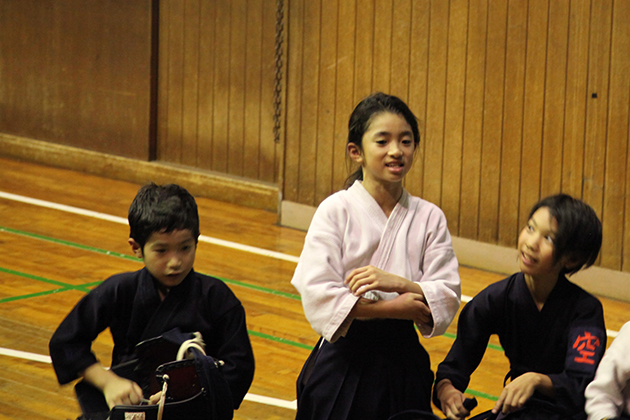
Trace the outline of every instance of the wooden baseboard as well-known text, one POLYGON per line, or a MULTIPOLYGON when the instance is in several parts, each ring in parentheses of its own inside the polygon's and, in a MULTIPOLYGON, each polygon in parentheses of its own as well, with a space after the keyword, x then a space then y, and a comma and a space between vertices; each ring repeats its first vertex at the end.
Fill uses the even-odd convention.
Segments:
MULTIPOLYGON (((458 237, 452 237, 453 246, 460 265, 508 275, 519 271, 517 259, 518 257, 516 249, 476 241, 458 237)), ((630 302, 630 273, 623 272, 599 267, 591 267, 572 276, 571 280, 593 294, 623 301, 630 302)), ((281 206, 280 221, 281 225, 302 230, 307 230, 315 210, 313 207, 287 201, 282 201, 281 206)))
POLYGON ((279 215, 280 225, 305 231, 308 230, 311 220, 315 212, 316 208, 314 207, 290 201, 282 200, 280 207, 280 213, 279 215))
POLYGON ((193 195, 206 197, 217 200, 270 211, 277 212, 279 205, 279 188, 274 185, 250 181, 236 177, 166 163, 141 161, 47 142, 0 134, 0 156, 78 171, 100 176, 142 184, 151 181, 161 184, 168 183, 177 183, 188 189, 193 195))

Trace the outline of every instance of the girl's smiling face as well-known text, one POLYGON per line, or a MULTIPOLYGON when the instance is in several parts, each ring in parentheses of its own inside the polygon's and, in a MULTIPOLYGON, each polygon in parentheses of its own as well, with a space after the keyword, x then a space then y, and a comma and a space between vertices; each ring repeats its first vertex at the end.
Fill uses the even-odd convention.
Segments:
POLYGON ((400 183, 411 168, 415 146, 411 127, 403 117, 397 114, 389 112, 382 112, 373 117, 368 129, 363 136, 361 148, 353 143, 348 144, 348 150, 351 158, 362 165, 364 184, 383 184, 400 183))
POLYGON ((555 281, 561 270, 564 264, 564 257, 556 260, 554 256, 554 243, 558 225, 557 221, 550 213, 548 207, 540 207, 532 216, 525 227, 521 232, 518 239, 519 265, 522 272, 536 280, 542 280, 547 279, 555 281))

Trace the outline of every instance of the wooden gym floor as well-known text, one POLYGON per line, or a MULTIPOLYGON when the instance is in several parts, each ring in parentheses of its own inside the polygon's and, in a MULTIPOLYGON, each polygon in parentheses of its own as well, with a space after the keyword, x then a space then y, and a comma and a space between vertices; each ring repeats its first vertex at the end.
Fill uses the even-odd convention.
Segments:
MULTIPOLYGON (((0 419, 74 419, 80 414, 71 386, 58 386, 48 355, 48 342, 54 330, 66 314, 87 291, 112 274, 140 269, 143 263, 132 257, 127 241, 126 212, 140 185, 96 177, 76 172, 0 158, 0 419)), ((277 226, 275 214, 198 197, 202 236, 198 248, 195 266, 197 271, 224 279, 244 305, 257 364, 256 374, 248 396, 235 415, 235 419, 293 419, 295 412, 295 380, 305 359, 318 338, 304 318, 299 298, 290 282, 304 239, 304 232, 277 226)), ((480 401, 478 410, 491 408, 500 392, 503 378, 509 368, 495 339, 490 344, 482 364, 473 378, 468 391, 480 401)), ((505 275, 461 267, 462 291, 465 296, 473 296, 489 283, 502 279, 505 275)), ((630 304, 602 298, 611 342, 614 334, 630 316, 630 304)), ((443 358, 456 335, 455 321, 445 336, 421 340, 430 353, 434 369, 443 358)), ((112 344, 109 334, 105 331, 92 346, 104 364, 109 364, 112 344)))

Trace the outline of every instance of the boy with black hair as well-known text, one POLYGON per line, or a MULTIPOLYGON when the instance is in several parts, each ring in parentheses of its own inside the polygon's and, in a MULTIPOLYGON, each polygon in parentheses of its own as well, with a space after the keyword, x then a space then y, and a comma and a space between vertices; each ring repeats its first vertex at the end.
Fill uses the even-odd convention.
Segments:
POLYGON ((173 184, 161 186, 152 183, 141 187, 129 209, 130 245, 134 254, 143 260, 145 267, 139 271, 114 275, 83 297, 62 322, 52 337, 49 345, 52 362, 60 384, 66 384, 78 378, 84 379, 77 386, 77 394, 84 414, 106 411, 115 405, 140 404, 146 397, 138 384, 117 374, 101 365, 91 350, 92 341, 105 329, 109 328, 113 338, 112 366, 123 365, 137 357, 135 350, 137 344, 176 328, 186 333, 200 332, 205 342, 206 353, 224 362, 221 371, 231 390, 234 409, 238 408, 253 381, 254 358, 246 326, 245 312, 240 302, 229 288, 219 279, 196 273, 193 268, 199 234, 199 217, 195 200, 184 188, 173 184), (100 406, 87 396, 82 400, 79 390, 86 382, 103 392, 105 399, 100 398, 100 406))
POLYGON ((438 367, 434 390, 434 403, 452 420, 465 418, 471 413, 463 406, 464 394, 472 374, 482 360, 490 335, 497 334, 510 362, 510 370, 505 378, 511 380, 504 388, 490 415, 511 419, 585 419, 584 404, 584 390, 592 379, 606 347, 606 335, 602 305, 596 298, 568 280, 565 276, 595 263, 603 239, 601 223, 592 208, 586 204, 565 194, 559 194, 542 200, 533 207, 527 224, 518 238, 520 272, 489 286, 472 299, 463 309, 459 318, 457 337, 445 360, 438 367))

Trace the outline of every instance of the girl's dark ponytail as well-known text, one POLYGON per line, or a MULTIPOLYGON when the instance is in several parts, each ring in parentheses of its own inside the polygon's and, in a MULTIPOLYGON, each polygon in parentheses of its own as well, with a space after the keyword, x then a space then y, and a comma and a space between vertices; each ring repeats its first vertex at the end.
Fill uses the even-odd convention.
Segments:
POLYGON ((344 189, 347 189, 351 187, 354 183, 354 182, 358 180, 362 181, 363 179, 363 172, 362 167, 359 167, 359 168, 352 173, 352 174, 347 177, 344 183, 344 189))

